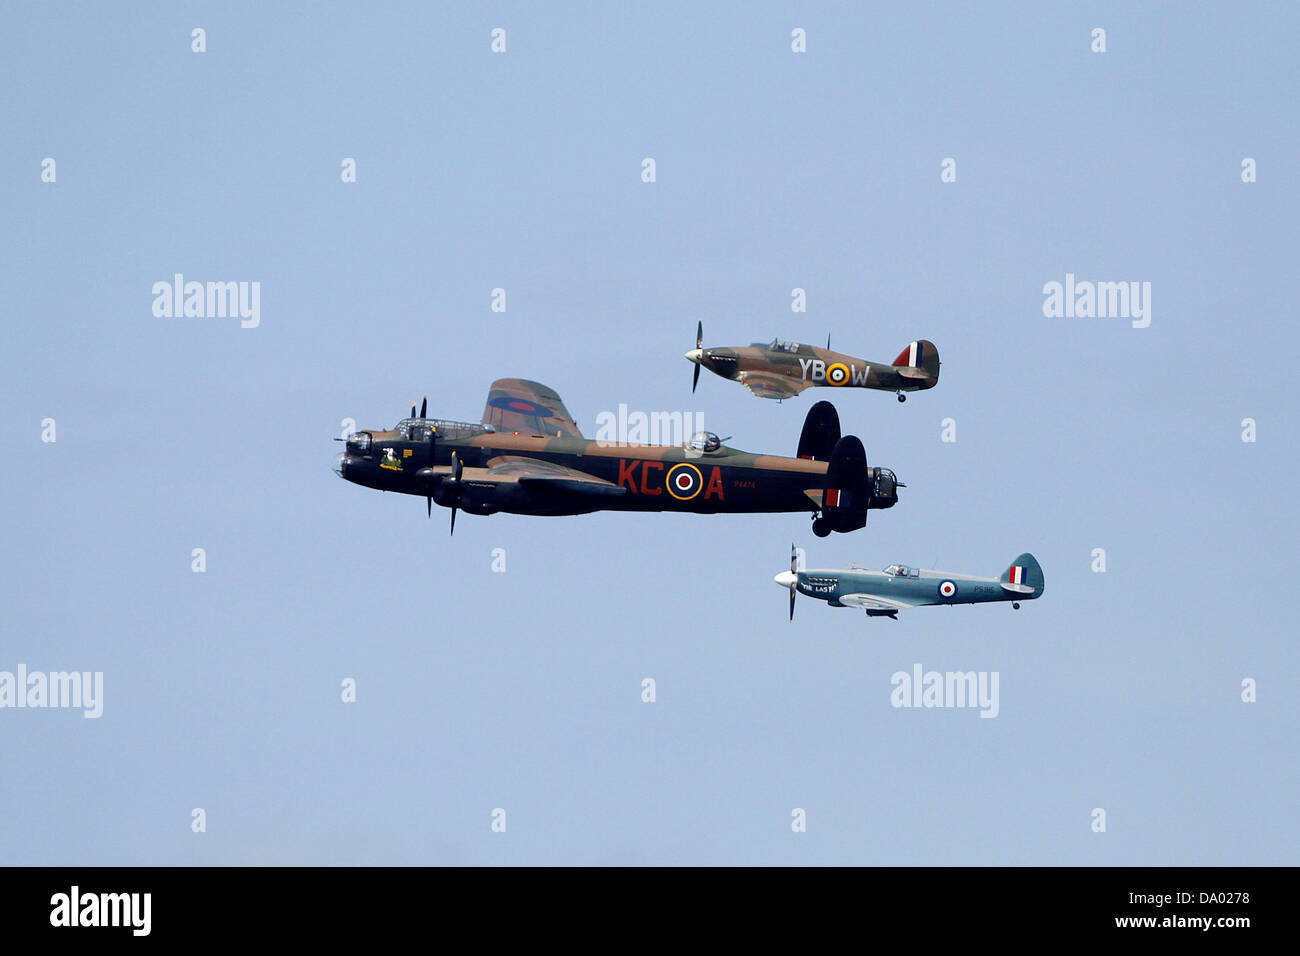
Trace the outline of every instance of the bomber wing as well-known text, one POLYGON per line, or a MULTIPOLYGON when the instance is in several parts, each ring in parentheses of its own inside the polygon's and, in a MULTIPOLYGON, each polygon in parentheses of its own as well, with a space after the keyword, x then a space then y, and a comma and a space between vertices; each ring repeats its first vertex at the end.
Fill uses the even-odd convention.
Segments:
POLYGON ((746 371, 740 374, 740 381, 755 395, 762 398, 783 399, 795 396, 811 385, 811 383, 775 373, 746 371))
POLYGON ((498 456, 489 460, 487 469, 465 469, 464 476, 466 480, 487 481, 496 483, 515 482, 540 488, 544 487, 584 495, 622 495, 628 493, 626 488, 584 472, 558 464, 521 456, 498 456))
POLYGON ((846 606, 870 610, 893 611, 909 609, 918 605, 898 600, 865 593, 856 593, 838 597, 839 602, 846 606))
POLYGON ((497 380, 491 386, 482 421, 487 425, 492 425, 499 432, 518 432, 522 434, 552 437, 582 438, 581 432, 557 393, 545 385, 532 381, 511 378, 497 380))

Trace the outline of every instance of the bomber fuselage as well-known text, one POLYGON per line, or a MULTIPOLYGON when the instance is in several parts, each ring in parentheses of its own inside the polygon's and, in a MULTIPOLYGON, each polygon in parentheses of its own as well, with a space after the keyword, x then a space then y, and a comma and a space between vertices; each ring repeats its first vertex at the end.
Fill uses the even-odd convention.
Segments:
MULTIPOLYGON (((385 491, 424 496, 449 472, 454 452, 465 470, 462 509, 478 513, 572 514, 601 510, 726 513, 819 511, 827 478, 828 462, 748 453, 722 445, 714 451, 687 446, 643 445, 496 432, 469 425, 439 422, 430 462, 429 422, 401 423, 395 430, 362 432, 352 437, 337 470, 348 481, 385 491), (513 457, 553 463, 591 475, 622 491, 576 497, 481 478, 476 484, 476 470, 513 457)), ((896 480, 889 469, 869 467, 866 476, 874 492, 868 508, 889 508, 897 501, 896 480)))

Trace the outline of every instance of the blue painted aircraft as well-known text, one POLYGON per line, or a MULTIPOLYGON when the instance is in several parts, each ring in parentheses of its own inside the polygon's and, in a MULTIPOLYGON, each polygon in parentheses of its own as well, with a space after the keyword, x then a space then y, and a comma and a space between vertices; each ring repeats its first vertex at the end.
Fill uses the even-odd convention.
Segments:
POLYGON ((775 575, 774 581, 790 591, 790 617, 792 621, 796 594, 802 594, 826 602, 833 607, 863 608, 868 616, 886 616, 896 620, 898 611, 920 606, 968 604, 1011 601, 1013 609, 1019 609, 1021 600, 1034 600, 1043 594, 1045 582, 1043 571, 1032 554, 1021 553, 998 578, 970 576, 893 564, 881 571, 854 566, 842 570, 826 569, 801 570, 797 569, 796 550, 792 544, 790 569, 775 575))

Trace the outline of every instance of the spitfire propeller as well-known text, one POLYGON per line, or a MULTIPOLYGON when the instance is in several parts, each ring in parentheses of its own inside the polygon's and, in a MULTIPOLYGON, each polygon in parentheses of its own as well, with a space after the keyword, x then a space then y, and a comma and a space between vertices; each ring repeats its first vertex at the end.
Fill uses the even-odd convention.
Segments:
MULTIPOLYGON (((695 350, 697 353, 701 351, 703 338, 702 331, 702 320, 698 320, 697 329, 696 347, 695 350)), ((694 393, 698 384, 700 373, 700 364, 697 359, 694 364, 692 391, 694 393)))
POLYGON ((798 578, 797 571, 797 549, 792 542, 789 572, 776 575, 775 579, 778 583, 786 585, 789 589, 789 620, 792 622, 796 598, 798 578))

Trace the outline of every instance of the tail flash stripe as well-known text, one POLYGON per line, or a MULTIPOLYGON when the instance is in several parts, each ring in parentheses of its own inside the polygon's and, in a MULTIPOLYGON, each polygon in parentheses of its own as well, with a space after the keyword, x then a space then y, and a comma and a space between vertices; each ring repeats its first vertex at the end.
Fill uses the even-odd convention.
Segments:
POLYGON ((825 505, 828 507, 837 507, 840 499, 840 489, 828 489, 825 498, 825 505))
POLYGON ((1012 566, 1010 569, 1010 583, 1015 584, 1023 584, 1024 570, 1023 566, 1012 566))
POLYGON ((907 366, 912 367, 919 367, 922 357, 923 349, 918 341, 914 341, 900 353, 892 365, 899 367, 907 366))

